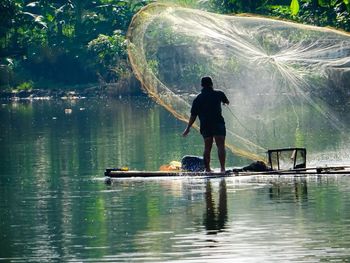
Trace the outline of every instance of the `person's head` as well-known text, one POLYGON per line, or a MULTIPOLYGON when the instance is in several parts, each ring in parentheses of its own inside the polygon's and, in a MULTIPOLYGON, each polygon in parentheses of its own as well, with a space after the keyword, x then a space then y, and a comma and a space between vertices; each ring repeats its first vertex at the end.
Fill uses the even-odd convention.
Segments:
POLYGON ((204 88, 211 88, 213 87, 213 83, 211 77, 205 76, 207 77, 203 77, 201 80, 201 86, 204 88))

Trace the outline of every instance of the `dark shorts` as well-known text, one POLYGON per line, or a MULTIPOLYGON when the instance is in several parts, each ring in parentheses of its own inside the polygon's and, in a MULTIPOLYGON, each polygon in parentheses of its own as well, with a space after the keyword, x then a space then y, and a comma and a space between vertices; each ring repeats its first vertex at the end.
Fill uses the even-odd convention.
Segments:
POLYGON ((204 139, 205 138, 217 136, 226 136, 226 129, 225 124, 219 124, 209 127, 201 128, 200 132, 204 139))

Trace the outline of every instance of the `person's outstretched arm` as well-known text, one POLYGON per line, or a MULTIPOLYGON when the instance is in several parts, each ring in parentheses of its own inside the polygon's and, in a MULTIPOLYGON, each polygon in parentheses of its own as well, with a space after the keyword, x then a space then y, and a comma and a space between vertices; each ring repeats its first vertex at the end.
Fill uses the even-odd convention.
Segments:
POLYGON ((229 101, 227 97, 223 92, 222 94, 222 98, 221 99, 223 104, 228 105, 229 103, 229 101))
POLYGON ((195 121, 197 116, 195 115, 191 115, 187 126, 183 133, 182 132, 182 136, 185 136, 183 137, 187 136, 190 131, 191 126, 192 126, 195 121))

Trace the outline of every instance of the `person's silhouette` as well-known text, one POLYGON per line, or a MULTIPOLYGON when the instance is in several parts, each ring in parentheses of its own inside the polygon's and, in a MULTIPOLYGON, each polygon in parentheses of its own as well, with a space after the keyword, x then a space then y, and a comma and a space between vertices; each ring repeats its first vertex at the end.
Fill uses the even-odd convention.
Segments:
POLYGON ((204 153, 203 153, 205 168, 206 172, 211 172, 210 163, 210 156, 214 139, 215 141, 218 152, 218 156, 221 168, 221 172, 225 172, 225 157, 226 159, 225 144, 226 128, 224 119, 222 115, 222 111, 221 104, 229 104, 229 101, 226 96, 222 91, 213 89, 213 83, 211 77, 203 77, 201 80, 201 85, 203 88, 194 100, 192 104, 191 115, 187 126, 182 135, 186 137, 198 115, 200 122, 200 133, 202 134, 204 141, 204 153))

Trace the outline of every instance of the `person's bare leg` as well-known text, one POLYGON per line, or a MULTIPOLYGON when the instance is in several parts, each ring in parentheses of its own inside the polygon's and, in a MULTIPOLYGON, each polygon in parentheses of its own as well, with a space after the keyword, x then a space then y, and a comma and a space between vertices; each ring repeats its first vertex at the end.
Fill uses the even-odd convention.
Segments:
POLYGON ((215 142, 217 147, 218 155, 219 160, 221 168, 221 172, 225 172, 225 161, 226 157, 225 144, 225 136, 215 136, 215 142))
POLYGON ((206 137, 208 138, 204 138, 204 151, 203 156, 204 160, 205 170, 207 172, 211 172, 210 163, 210 157, 213 141, 213 137, 206 137))

